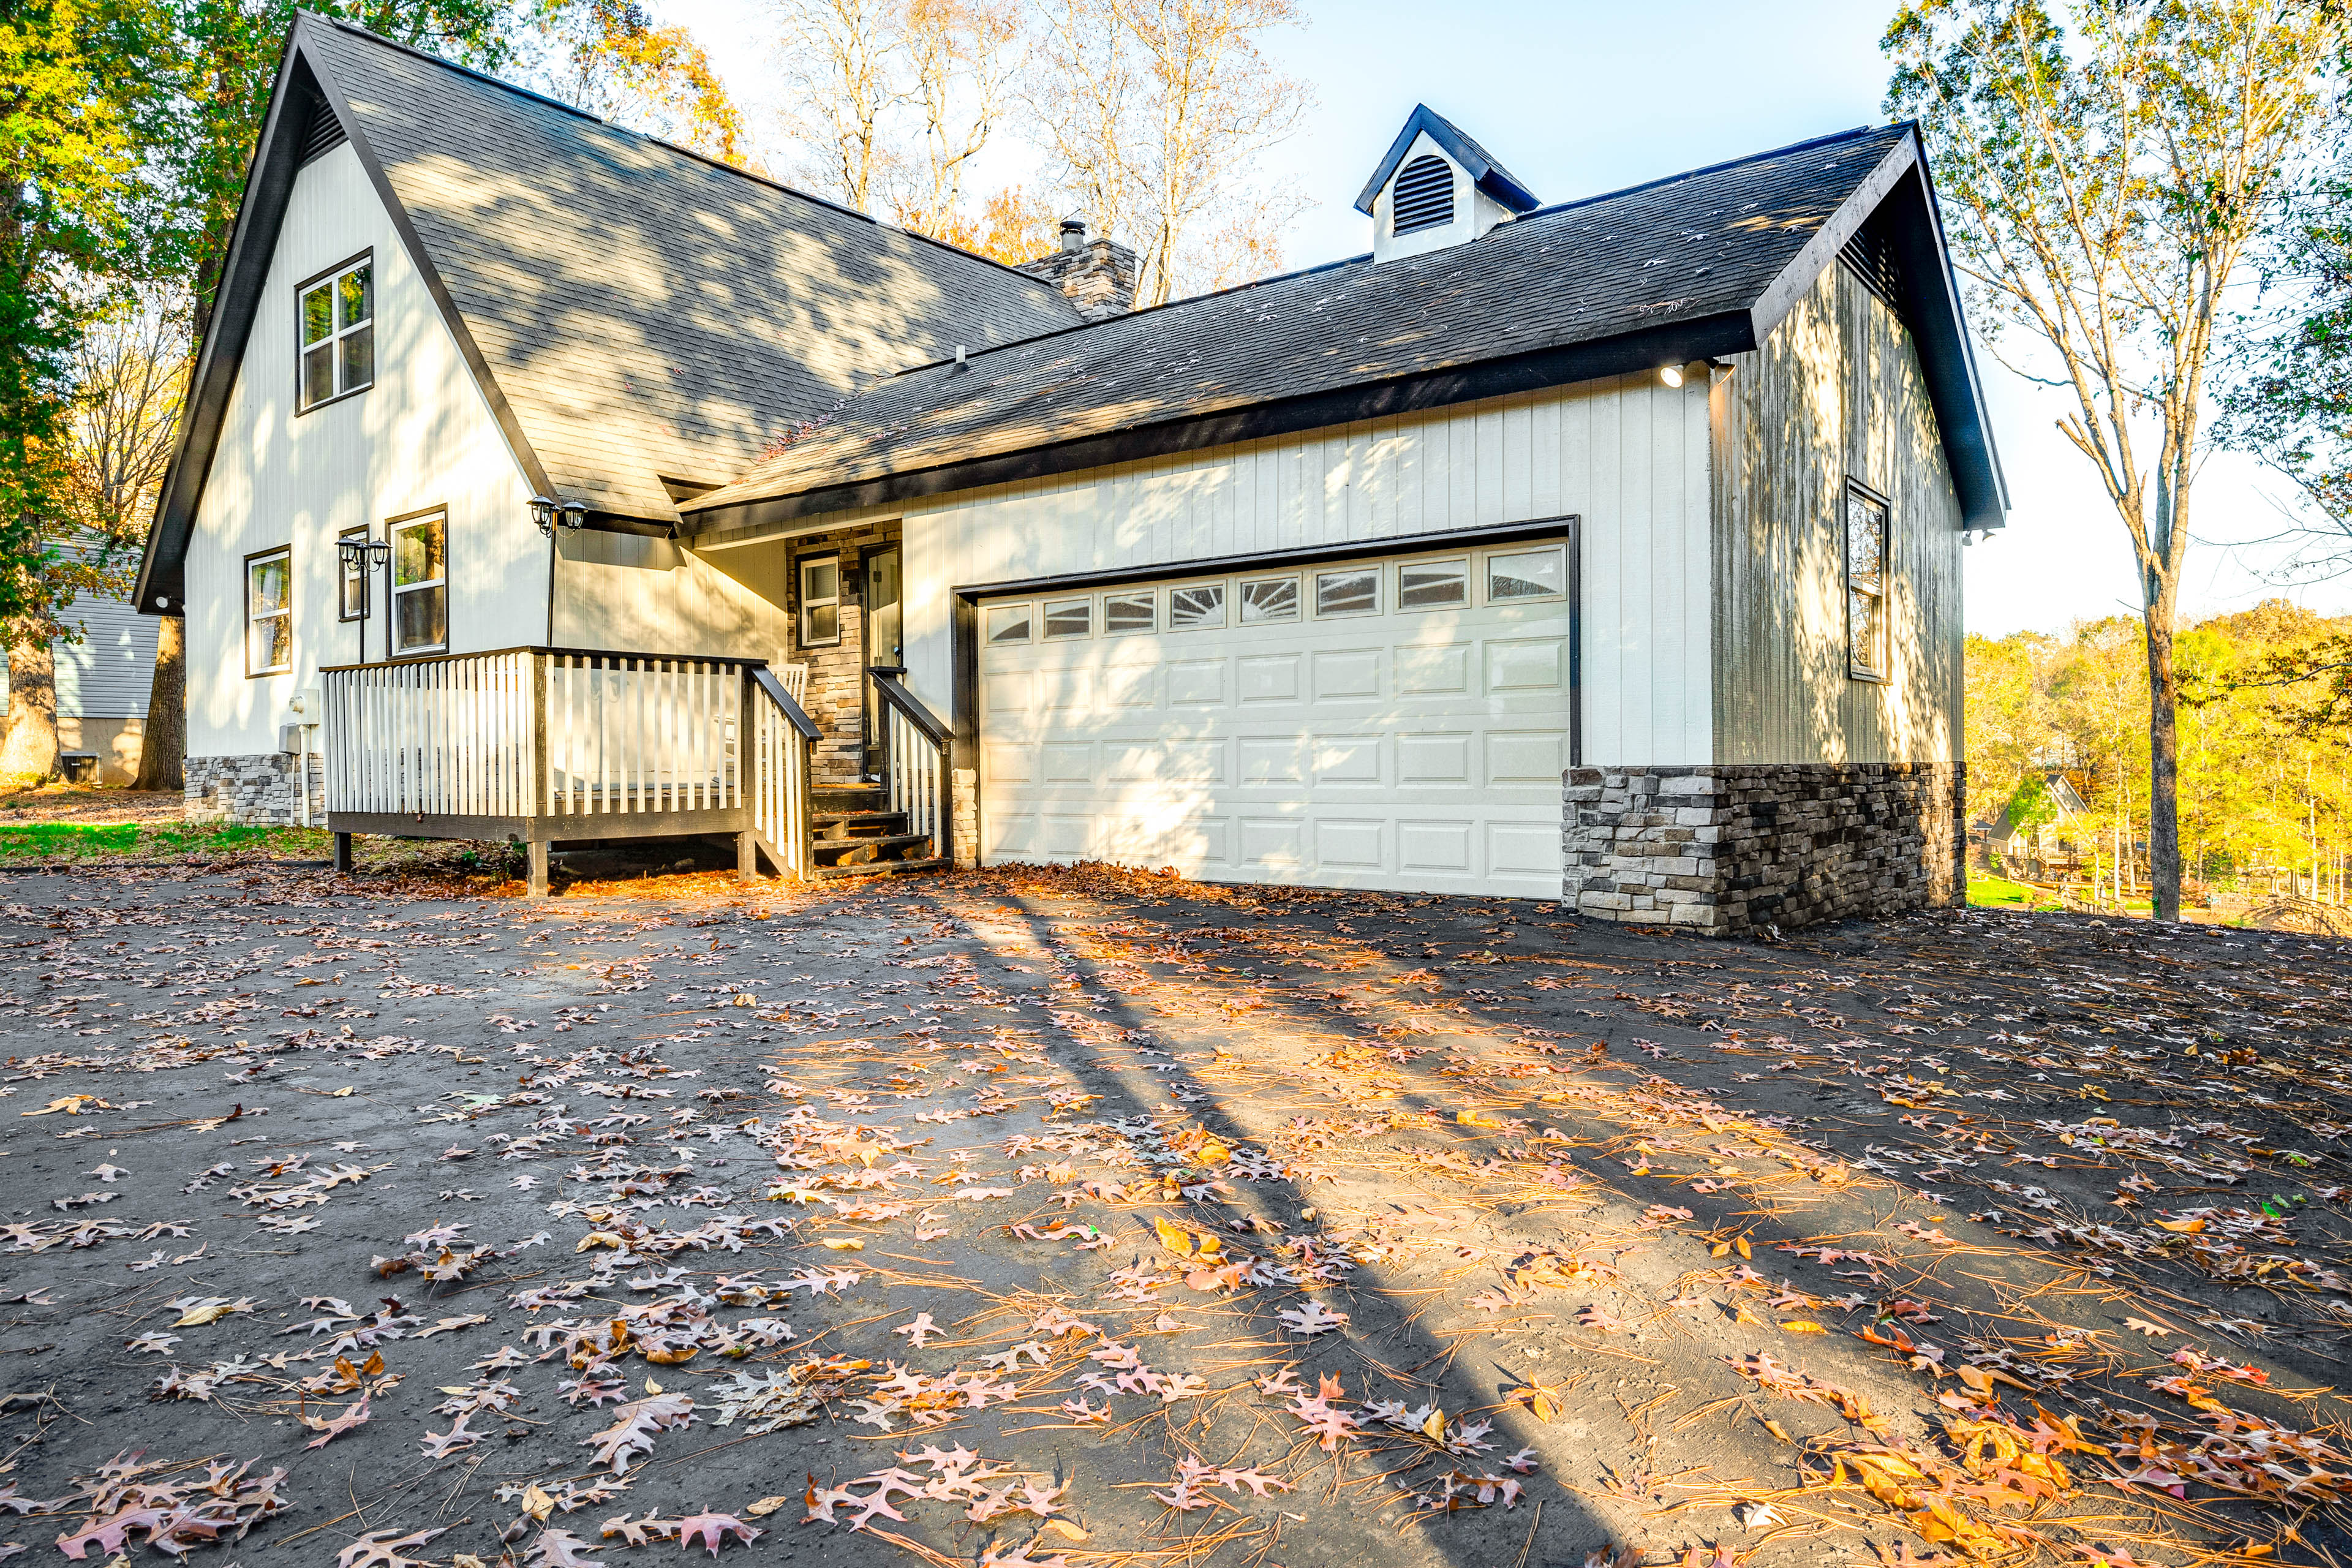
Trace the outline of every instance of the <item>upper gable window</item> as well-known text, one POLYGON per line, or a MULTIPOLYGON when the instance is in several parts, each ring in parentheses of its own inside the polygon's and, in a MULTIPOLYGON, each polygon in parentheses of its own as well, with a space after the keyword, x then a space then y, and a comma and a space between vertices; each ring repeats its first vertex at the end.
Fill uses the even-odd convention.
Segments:
POLYGON ((1391 203, 1391 234, 1400 237, 1451 224, 1454 217, 1454 173, 1451 164, 1434 154, 1424 154, 1406 163, 1394 181, 1391 203))
POLYGON ((300 408, 305 410, 368 387, 374 378, 373 256, 362 256, 299 287, 298 317, 299 334, 299 393, 300 408))

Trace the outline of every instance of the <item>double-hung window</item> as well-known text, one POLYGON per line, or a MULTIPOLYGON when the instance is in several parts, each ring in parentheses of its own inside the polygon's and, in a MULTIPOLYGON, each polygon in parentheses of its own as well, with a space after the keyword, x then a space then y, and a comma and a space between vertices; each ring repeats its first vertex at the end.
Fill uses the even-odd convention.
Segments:
POLYGON ((799 563, 799 594, 800 605, 799 642, 803 647, 835 645, 839 642, 840 570, 838 555, 803 558, 799 563))
POLYGON ((364 256, 304 285, 299 290, 299 406, 305 410, 368 387, 374 378, 373 259, 364 256))
POLYGON ((1889 509, 1886 500, 1849 479, 1845 493, 1844 540, 1849 674, 1852 679, 1884 681, 1892 678, 1888 609, 1888 551, 1889 509))
POLYGON ((247 665, 248 677, 287 672, 293 667, 292 644, 290 547, 280 547, 246 558, 247 665))
POLYGON ((392 548, 391 612, 394 649, 398 655, 444 650, 447 644, 446 513, 436 512, 393 522, 389 528, 392 548))

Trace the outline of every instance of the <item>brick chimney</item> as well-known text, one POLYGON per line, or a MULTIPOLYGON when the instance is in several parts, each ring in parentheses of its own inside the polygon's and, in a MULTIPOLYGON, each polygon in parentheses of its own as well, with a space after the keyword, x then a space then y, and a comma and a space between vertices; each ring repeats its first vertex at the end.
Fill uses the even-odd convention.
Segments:
POLYGON ((1103 237, 1087 240, 1086 220, 1074 216, 1062 219, 1056 252, 1020 266, 1017 269, 1055 284, 1090 322, 1127 313, 1132 309, 1138 280, 1137 259, 1132 249, 1103 237))

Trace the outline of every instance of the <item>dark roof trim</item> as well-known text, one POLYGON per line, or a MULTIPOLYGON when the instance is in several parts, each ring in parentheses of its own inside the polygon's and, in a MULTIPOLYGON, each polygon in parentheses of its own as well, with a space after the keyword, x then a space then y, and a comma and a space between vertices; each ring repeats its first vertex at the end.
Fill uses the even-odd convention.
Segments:
POLYGON ((1779 325, 1874 215, 1883 212, 1903 294, 1896 307, 1913 335, 1967 528, 1987 529, 2005 527, 2008 497, 1958 289, 1930 187, 1924 147, 1916 124, 1853 191, 1759 297, 1752 310, 1759 342, 1779 325))
POLYGON ((1425 105, 1417 105, 1355 203, 1356 209, 1370 216, 1380 190, 1387 184, 1418 136, 1424 132, 1470 174, 1476 187, 1516 214, 1524 214, 1541 205, 1539 200, 1472 138, 1425 105))
MULTIPOLYGON (((372 146, 355 129, 357 121, 339 84, 323 72, 319 77, 334 110, 352 133, 352 144, 402 242, 478 386, 514 457, 536 495, 554 495, 553 484, 483 354, 372 146)), ((298 39, 303 27, 322 25, 306 13, 298 13, 296 26, 298 39)))
POLYGON ((294 123, 289 109, 331 112, 340 124, 529 482, 538 493, 551 493, 552 483, 366 139, 338 83, 301 47, 306 29, 329 25, 299 10, 285 46, 285 60, 273 93, 197 368, 177 450, 164 484, 132 602, 142 613, 171 613, 162 597, 184 609, 184 557, 194 519, 272 264, 287 205, 313 128, 294 123))
POLYGON ((1305 566, 1335 562, 1405 555, 1448 549, 1472 549, 1566 537, 1574 531, 1580 520, 1576 513, 1492 525, 1333 542, 1276 550, 950 587, 950 595, 974 600, 1097 589, 1146 582, 1174 582, 1184 578, 1305 566))
POLYGON ((1533 352, 1527 354, 1122 430, 1111 434, 792 495, 743 501, 698 511, 690 502, 682 507, 682 540, 714 546, 803 517, 1054 475, 1409 413, 1743 352, 1757 345, 1747 310, 1675 322, 1650 331, 1533 352))
POLYGON ((309 128, 289 122, 302 116, 305 97, 317 93, 315 75, 300 58, 289 32, 220 277, 183 412, 176 448, 159 494, 157 509, 131 601, 142 614, 170 614, 184 612, 184 555, 189 530, 216 448, 219 432, 235 384, 309 128), (292 90, 304 77, 307 92, 292 90), (252 258, 257 248, 264 254, 257 267, 252 258))

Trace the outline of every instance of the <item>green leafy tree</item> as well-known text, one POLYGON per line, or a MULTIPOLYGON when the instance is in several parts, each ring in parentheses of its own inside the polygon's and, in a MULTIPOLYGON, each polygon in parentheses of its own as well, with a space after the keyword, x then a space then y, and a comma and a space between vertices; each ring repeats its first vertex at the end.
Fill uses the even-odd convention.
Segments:
POLYGON ((2328 74, 2345 42, 2344 8, 2326 0, 2074 0, 2058 14, 2037 0, 1914 0, 1898 12, 1884 41, 1895 68, 1887 98, 1891 110, 1917 116, 1934 156, 1948 229, 1997 346, 2022 338, 2032 374, 2072 395, 2073 408, 2057 426, 2095 470, 2130 542, 2141 595, 2146 671, 2151 873, 2158 918, 2179 918, 2178 593, 2189 541, 2193 482, 2202 451, 2205 384, 2226 321, 2222 299, 2250 252, 2277 220, 2293 170, 2326 132, 2328 74))

